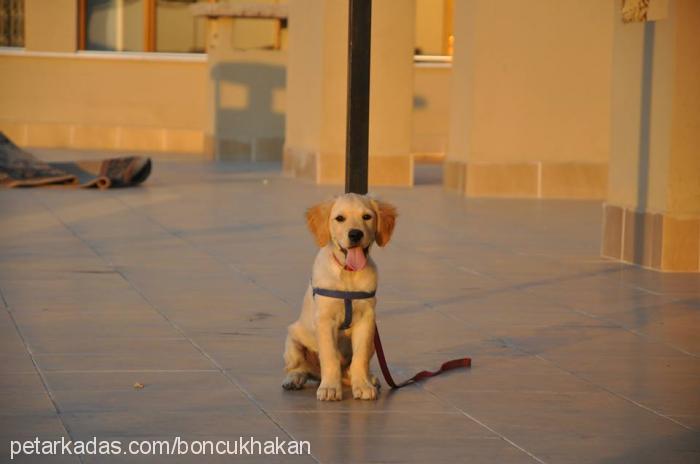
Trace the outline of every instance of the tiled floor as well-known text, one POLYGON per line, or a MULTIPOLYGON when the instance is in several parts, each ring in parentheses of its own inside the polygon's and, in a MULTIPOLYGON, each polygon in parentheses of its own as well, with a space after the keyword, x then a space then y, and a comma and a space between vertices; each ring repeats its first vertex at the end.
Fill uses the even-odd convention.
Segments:
MULTIPOLYGON (((465 199, 427 184, 411 189, 377 189, 384 198, 398 205, 401 215, 393 243, 374 252, 381 271, 378 320, 394 376, 403 377, 456 356, 472 356, 473 369, 451 373, 393 393, 383 390, 378 402, 317 403, 313 387, 295 393, 280 389, 284 329, 296 316, 316 249, 302 221, 303 208, 338 191, 279 176, 275 166, 256 169, 194 162, 157 160, 152 178, 141 188, 109 191, 50 189, 0 191, 0 433, 3 463, 8 459, 8 440, 69 436, 74 439, 207 439, 249 437, 311 440, 312 455, 294 459, 264 457, 232 459, 257 462, 604 463, 699 463, 700 451, 700 275, 660 274, 599 259, 600 202, 465 199)), ((212 457, 190 457, 82 457, 83 462, 220 462, 212 457)), ((18 462, 81 462, 75 456, 40 460, 34 455, 18 462)))

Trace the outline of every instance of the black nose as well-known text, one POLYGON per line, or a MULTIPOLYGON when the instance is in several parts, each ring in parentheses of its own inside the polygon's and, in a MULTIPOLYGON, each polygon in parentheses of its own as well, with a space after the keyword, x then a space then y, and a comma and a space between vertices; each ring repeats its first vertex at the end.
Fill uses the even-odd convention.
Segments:
POLYGON ((364 234, 361 230, 356 229, 352 229, 348 232, 348 236, 349 238, 351 243, 357 243, 362 239, 364 234))

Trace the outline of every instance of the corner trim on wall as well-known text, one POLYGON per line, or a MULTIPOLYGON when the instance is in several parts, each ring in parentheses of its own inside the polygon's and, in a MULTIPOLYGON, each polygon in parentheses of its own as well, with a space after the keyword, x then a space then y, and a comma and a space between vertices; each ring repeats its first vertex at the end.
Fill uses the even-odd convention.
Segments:
POLYGON ((601 250, 602 256, 624 262, 638 265, 644 268, 667 272, 700 272, 700 218, 679 217, 664 213, 645 211, 605 203, 602 210, 603 220, 601 250))

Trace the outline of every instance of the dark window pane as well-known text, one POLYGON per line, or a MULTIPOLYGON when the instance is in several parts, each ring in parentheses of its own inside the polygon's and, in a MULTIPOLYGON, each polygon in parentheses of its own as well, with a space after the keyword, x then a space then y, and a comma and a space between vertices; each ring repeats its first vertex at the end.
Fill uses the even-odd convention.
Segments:
POLYGON ((144 42, 144 0, 87 0, 86 24, 87 50, 124 51, 142 51, 144 42))
POLYGON ((0 0, 0 46, 20 47, 24 47, 24 0, 0 0))

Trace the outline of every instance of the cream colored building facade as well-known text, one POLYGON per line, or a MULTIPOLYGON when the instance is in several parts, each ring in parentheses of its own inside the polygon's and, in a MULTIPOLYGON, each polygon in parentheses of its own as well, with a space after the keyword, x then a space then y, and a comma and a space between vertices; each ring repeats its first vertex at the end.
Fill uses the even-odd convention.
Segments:
MULTIPOLYGON (((184 21, 181 13, 170 28, 186 27, 185 36, 197 35, 194 41, 198 48, 202 31, 210 53, 152 53, 139 51, 135 28, 125 27, 121 42, 103 31, 96 39, 113 46, 118 51, 80 50, 80 0, 24 0, 25 43, 23 48, 0 48, 0 129, 22 146, 179 153, 235 160, 260 160, 281 159, 285 136, 285 125, 294 126, 294 118, 288 117, 286 104, 287 34, 282 34, 281 49, 270 50, 275 31, 275 20, 233 20, 223 17, 184 21), (213 42, 224 45, 212 50, 213 42)), ((406 115, 403 131, 412 138, 403 142, 404 183, 411 183, 408 152, 443 155, 446 140, 449 69, 444 66, 437 71, 439 85, 418 85, 416 90, 424 99, 440 101, 440 108, 422 108, 415 113, 431 124, 412 124, 412 119, 406 115)), ((411 67, 414 37, 426 52, 438 53, 444 38, 444 0, 418 0, 419 11, 427 11, 437 4, 439 12, 419 22, 421 31, 408 31, 416 23, 411 15, 394 16, 395 23, 405 25, 404 70, 411 67)), ((131 16, 148 0, 124 0, 131 16)), ((118 14, 112 11, 100 11, 99 21, 113 21, 118 14)), ((174 32, 158 26, 157 37, 173 37, 174 32)), ((405 97, 410 98, 412 76, 403 82, 405 97)), ((345 1, 327 2, 342 15, 345 1)), ((343 53, 343 35, 338 29, 336 49, 343 53)), ((337 159, 323 172, 339 171, 337 159)), ((282 0, 266 0, 258 3, 286 5, 282 0)), ((339 101, 343 104, 342 89, 336 89, 339 101)), ((169 9, 163 12, 167 19, 175 14, 169 9)), ((226 4, 249 3, 235 0, 225 0, 226 4)), ((381 133, 393 130, 393 126, 385 125, 381 133)), ((338 158, 342 153, 342 146, 332 155, 338 158)), ((335 59, 339 66, 344 66, 340 55, 335 59)), ((178 47, 179 40, 167 42, 178 47)), ((335 137, 345 137, 341 130, 335 137)))
MULTIPOLYGON (((444 188, 466 196, 590 199, 604 200, 602 254, 656 269, 675 271, 700 271, 700 101, 697 77, 700 73, 700 2, 693 0, 533 0, 374 0, 370 130, 370 184, 412 186, 416 161, 444 161, 444 188), (647 5, 635 22, 623 22, 621 9, 647 5), (416 50, 441 57, 413 57, 416 50)), ((25 48, 0 50, 0 128, 22 146, 177 152, 225 159, 262 160, 281 159, 285 172, 320 183, 340 184, 344 178, 347 0, 293 0, 278 3, 288 12, 288 26, 272 50, 244 50, 242 44, 259 48, 276 29, 272 21, 262 28, 222 17, 208 17, 204 41, 221 47, 208 53, 79 52, 80 0, 26 0, 25 48)))
POLYGON ((162 151, 202 153, 204 149, 204 132, 206 123, 207 65, 205 55, 169 55, 133 53, 78 52, 78 2, 74 0, 25 0, 25 49, 3 49, 0 61, 0 129, 22 146, 109 150, 162 151))
POLYGON ((541 198, 604 198, 606 189, 610 131, 610 85, 614 2, 607 0, 572 1, 564 0, 540 0, 531 2, 475 0, 455 3, 455 51, 451 100, 452 106, 445 178, 446 186, 472 196, 511 196, 541 198))

